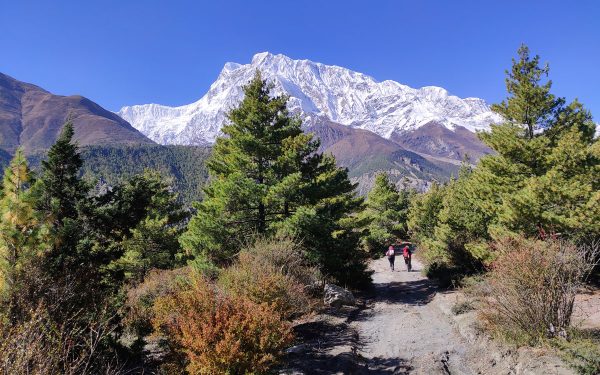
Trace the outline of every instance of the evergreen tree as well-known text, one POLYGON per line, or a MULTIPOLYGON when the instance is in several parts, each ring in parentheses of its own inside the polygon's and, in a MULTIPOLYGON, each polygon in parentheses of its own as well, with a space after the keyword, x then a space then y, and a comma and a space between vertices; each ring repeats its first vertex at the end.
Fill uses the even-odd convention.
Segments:
MULTIPOLYGON (((507 122, 524 127, 522 136, 528 139, 533 139, 537 131, 549 128, 554 124, 565 103, 564 98, 556 98, 550 91, 552 84, 551 79, 542 84, 542 76, 548 76, 549 68, 547 64, 540 68, 540 57, 536 55, 532 59, 528 46, 522 45, 518 50, 518 60, 514 58, 511 70, 507 71, 506 86, 509 97, 500 103, 493 105, 492 109, 503 116, 507 122)), ((503 150, 499 147, 498 153, 503 150)))
POLYGON ((0 295, 7 296, 14 285, 16 274, 21 271, 24 265, 31 260, 37 251, 39 226, 35 216, 32 199, 29 193, 29 188, 32 182, 32 176, 22 150, 18 148, 14 157, 4 172, 2 188, 3 193, 0 204, 0 295))
POLYGON ((376 176, 374 185, 367 197, 365 210, 359 215, 369 221, 367 233, 363 238, 363 245, 371 252, 382 252, 394 241, 407 238, 407 228, 406 223, 410 196, 411 192, 406 189, 399 191, 396 187, 389 179, 386 173, 381 173, 376 176))
MULTIPOLYGON (((286 106, 287 97, 281 95, 272 99, 269 95, 270 87, 257 72, 253 80, 244 87, 245 98, 238 107, 233 109, 228 115, 229 123, 221 129, 225 136, 217 139, 208 167, 212 180, 205 189, 205 200, 197 206, 198 214, 192 220, 182 240, 184 247, 196 255, 200 252, 218 262, 223 262, 234 254, 237 248, 248 236, 265 233, 270 223, 285 213, 285 209, 275 199, 268 202, 266 198, 272 188, 280 183, 284 177, 282 169, 278 165, 278 160, 285 156, 284 139, 288 142, 302 134, 299 121, 289 116, 286 106)), ((304 147, 312 146, 304 143, 304 147)))
POLYGON ((78 267, 87 255, 78 253, 77 246, 82 234, 82 228, 79 219, 78 207, 87 195, 89 188, 79 176, 79 171, 82 165, 82 160, 78 151, 78 146, 73 142, 74 130, 70 118, 64 125, 60 135, 54 145, 49 149, 47 160, 42 161, 41 174, 34 187, 34 193, 36 197, 36 209, 42 221, 46 228, 50 251, 46 259, 50 268, 49 272, 58 274, 72 271, 74 267, 78 267))
POLYGON ((180 251, 178 238, 183 229, 183 224, 188 216, 178 201, 176 194, 171 191, 170 184, 158 172, 147 170, 143 173, 135 176, 104 194, 94 198, 85 210, 85 221, 90 233, 91 251, 103 260, 106 282, 117 289, 125 282, 141 282, 150 268, 172 268, 176 262, 176 256, 180 251))
POLYGON ((87 195, 88 187, 79 177, 79 171, 83 163, 78 150, 78 146, 73 141, 74 131, 73 124, 69 118, 64 125, 59 138, 49 150, 47 156, 47 160, 42 160, 41 171, 41 176, 38 182, 41 190, 37 205, 37 209, 45 215, 48 222, 57 230, 61 227, 63 219, 74 219, 78 217, 77 204, 87 195))
POLYGON ((359 249, 360 243, 361 231, 366 223, 355 215, 363 205, 363 199, 355 195, 355 184, 350 183, 346 169, 337 167, 333 156, 324 156, 319 154, 313 169, 308 167, 307 182, 300 190, 301 205, 294 209, 290 216, 278 222, 273 223, 273 227, 281 234, 301 239, 310 261, 320 266, 322 273, 331 277, 344 285, 359 287, 367 285, 370 281, 370 273, 366 271, 366 265, 367 253, 359 249))
POLYGON ((576 231, 576 219, 570 220, 560 219, 583 214, 581 209, 589 201, 589 193, 594 189, 590 174, 598 163, 591 153, 594 129, 590 114, 577 100, 566 107, 564 98, 558 98, 550 93, 552 81, 541 82, 543 76, 549 73, 548 65, 539 67, 539 55, 531 58, 527 47, 523 46, 518 50, 519 60, 513 60, 513 67, 507 74, 506 84, 509 97, 500 104, 491 107, 505 118, 505 123, 493 125, 491 133, 480 133, 481 138, 498 154, 484 157, 473 175, 473 200, 480 210, 490 216, 488 233, 493 238, 511 232, 520 232, 530 236, 536 235, 541 231, 576 231), (560 164, 568 161, 568 165, 560 164))
POLYGON ((551 80, 543 83, 542 79, 549 71, 548 66, 540 67, 538 55, 531 59, 528 48, 522 45, 506 81, 509 98, 492 108, 504 117, 504 123, 492 125, 490 133, 480 133, 480 138, 496 152, 484 157, 472 171, 463 168, 458 180, 450 182, 445 188, 434 215, 426 209, 431 193, 415 200, 411 206, 409 225, 428 256, 430 263, 445 263, 451 267, 470 271, 479 269, 495 257, 488 243, 508 235, 520 234, 530 237, 557 235, 567 239, 598 238, 600 205, 599 195, 600 183, 600 142, 594 139, 595 126, 590 115, 577 100, 565 106, 565 100, 550 94, 551 80))
POLYGON ((273 234, 279 231, 298 236, 309 250, 310 256, 328 274, 347 272, 352 267, 359 269, 364 266, 357 248, 358 235, 356 229, 344 221, 361 205, 361 199, 354 196, 354 186, 349 182, 346 170, 336 167, 334 159, 317 153, 319 143, 301 131, 301 122, 288 114, 286 96, 270 97, 270 87, 257 71, 253 80, 244 87, 245 99, 228 114, 229 123, 221 129, 226 136, 218 139, 208 165, 211 178, 203 201, 195 205, 197 213, 191 220, 180 241, 187 253, 202 262, 207 259, 218 264, 228 264, 242 244, 255 235, 273 234))

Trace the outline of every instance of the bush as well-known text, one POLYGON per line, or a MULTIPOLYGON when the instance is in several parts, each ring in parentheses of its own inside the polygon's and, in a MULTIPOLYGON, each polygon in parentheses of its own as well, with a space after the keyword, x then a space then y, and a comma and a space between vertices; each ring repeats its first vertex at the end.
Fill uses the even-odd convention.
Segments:
POLYGON ((59 324, 52 320, 46 308, 40 307, 31 313, 27 319, 11 323, 0 321, 0 367, 0 375, 41 374, 64 374, 68 375, 83 374, 116 374, 121 373, 116 354, 106 348, 105 341, 109 339, 116 327, 108 316, 99 316, 86 327, 82 327, 72 323, 77 320, 77 316, 72 316, 72 320, 59 324))
POLYGON ((276 239, 260 239, 252 246, 241 252, 235 264, 221 273, 219 280, 219 285, 232 294, 239 296, 245 296, 257 303, 266 303, 280 313, 284 319, 291 319, 309 312, 313 304, 309 292, 319 284, 319 275, 317 270, 306 265, 302 255, 302 249, 290 239, 276 239))
POLYGON ((148 334, 152 332, 153 305, 156 299, 160 297, 165 296, 174 291, 178 283, 183 282, 187 277, 190 271, 187 267, 171 270, 151 270, 142 283, 134 287, 129 288, 126 293, 125 314, 123 321, 124 326, 130 331, 140 337, 148 334))
POLYGON ((180 285, 174 293, 160 297, 155 301, 153 324, 157 332, 161 332, 167 337, 174 349, 187 357, 186 371, 193 374, 201 374, 228 373, 232 374, 255 373, 263 373, 276 363, 283 349, 291 343, 293 338, 290 324, 281 320, 280 314, 267 304, 258 304, 243 296, 230 295, 224 294, 202 276, 192 275, 187 285, 180 285))
POLYGON ((519 343, 537 344, 547 337, 565 336, 571 321, 575 295, 592 268, 597 249, 583 246, 579 247, 569 243, 555 240, 543 241, 514 237, 498 241, 494 246, 499 255, 488 275, 489 296, 485 299, 482 314, 484 320, 493 331, 510 340, 519 343))

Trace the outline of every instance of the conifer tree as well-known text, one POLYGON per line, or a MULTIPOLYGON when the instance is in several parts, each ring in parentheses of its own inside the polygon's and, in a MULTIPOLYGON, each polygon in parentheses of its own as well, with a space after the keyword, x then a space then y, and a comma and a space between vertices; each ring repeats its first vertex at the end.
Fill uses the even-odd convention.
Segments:
POLYGON ((363 245, 371 252, 382 252, 390 244, 398 239, 407 239, 407 229, 406 225, 409 202, 411 192, 405 189, 399 191, 397 187, 390 181, 387 173, 381 173, 376 176, 374 185, 367 197, 365 210, 359 215, 369 221, 366 234, 363 238, 363 245))
POLYGON ((253 80, 244 87, 245 97, 238 107, 231 110, 228 117, 229 121, 222 130, 225 136, 218 139, 208 165, 211 178, 203 201, 195 205, 197 211, 180 240, 187 253, 200 261, 209 260, 218 264, 228 263, 242 245, 255 235, 270 235, 279 232, 294 235, 303 240, 310 253, 310 257, 328 274, 348 272, 351 267, 364 270, 364 266, 357 248, 358 235, 356 229, 345 219, 361 205, 361 199, 354 196, 354 186, 349 182, 346 170, 336 167, 334 159, 316 152, 320 143, 302 132, 300 120, 290 115, 286 106, 287 96, 270 96, 271 87, 257 72, 253 80))
MULTIPOLYGON (((266 198, 271 189, 282 181, 284 172, 277 165, 280 158, 284 157, 284 141, 289 142, 302 134, 299 121, 289 116, 286 106, 287 97, 281 96, 271 98, 269 94, 270 87, 257 72, 253 80, 244 87, 245 97, 238 107, 231 110, 228 116, 229 122, 221 129, 225 136, 217 139, 212 156, 208 162, 208 166, 212 180, 205 190, 205 200, 197 206, 198 214, 191 222, 186 233, 182 238, 182 244, 193 253, 203 252, 217 262, 224 261, 235 253, 235 248, 254 234, 264 234, 272 221, 285 214, 285 208, 273 199, 268 203, 266 198)), ((305 143, 303 147, 311 147, 305 143)))
POLYGON ((540 68, 540 57, 536 55, 532 59, 529 49, 525 44, 518 49, 518 60, 514 58, 511 70, 507 71, 506 86, 509 97, 500 103, 493 105, 492 109, 503 116, 507 122, 523 126, 523 136, 528 139, 533 139, 537 131, 552 127, 565 102, 563 98, 556 98, 550 91, 553 82, 549 80, 542 84, 542 76, 548 76, 549 70, 548 63, 540 68))
POLYGON ((32 199, 29 193, 29 188, 32 182, 32 177, 22 149, 18 148, 14 157, 4 172, 2 187, 3 194, 0 203, 0 294, 5 294, 10 292, 15 280, 15 274, 21 270, 24 264, 31 260, 37 250, 39 226, 35 216, 32 199))
POLYGON ((494 255, 489 246, 490 241, 509 235, 517 234, 533 237, 554 234, 566 239, 598 238, 600 205, 599 195, 600 183, 600 142, 594 139, 594 125, 591 114, 577 101, 565 106, 565 100, 550 93, 551 81, 541 82, 549 71, 547 66, 539 67, 539 56, 531 58, 527 47, 521 46, 506 79, 508 98, 492 108, 503 116, 504 122, 492 125, 490 133, 480 133, 480 138, 496 152, 484 157, 472 171, 462 170, 458 180, 450 182, 445 188, 436 215, 424 212, 426 197, 417 199, 411 207, 409 224, 428 254, 438 262, 450 263, 451 267, 474 270, 494 259, 494 255), (433 228, 424 223, 434 216, 436 220, 433 228))
POLYGON ((506 80, 508 98, 492 108, 504 117, 505 123, 492 126, 491 133, 481 133, 480 138, 498 153, 483 158, 473 176, 473 199, 480 209, 490 215, 489 230, 490 237, 496 237, 510 231, 534 235, 541 231, 568 231, 572 233, 578 227, 575 220, 560 219, 582 214, 582 207, 589 199, 588 191, 594 191, 589 175, 598 162, 592 155, 590 148, 593 142, 594 125, 589 114, 577 100, 567 106, 564 99, 555 97, 550 92, 552 81, 548 80, 542 84, 542 77, 549 74, 549 66, 539 67, 539 55, 531 58, 527 47, 523 46, 518 51, 519 59, 515 60, 506 80), (561 165, 565 161, 569 165, 561 165))
POLYGON ((81 222, 79 220, 78 206, 87 195, 89 188, 79 176, 79 171, 82 165, 82 161, 77 146, 73 141, 74 132, 72 120, 68 119, 54 145, 48 151, 47 160, 42 161, 41 174, 34 187, 34 193, 36 197, 36 209, 47 231, 47 237, 49 241, 50 254, 46 257, 53 268, 57 267, 56 272, 61 268, 68 270, 73 264, 77 264, 77 245, 82 234, 81 222))
POLYGON ((92 204, 86 207, 85 219, 92 232, 92 252, 100 255, 104 262, 110 283, 118 288, 125 281, 141 282, 150 268, 166 269, 174 266, 180 250, 178 238, 183 229, 183 224, 188 215, 177 200, 177 195, 171 191, 169 181, 164 179, 158 172, 147 170, 143 174, 134 176, 127 181, 116 186, 109 192, 92 200, 92 204))

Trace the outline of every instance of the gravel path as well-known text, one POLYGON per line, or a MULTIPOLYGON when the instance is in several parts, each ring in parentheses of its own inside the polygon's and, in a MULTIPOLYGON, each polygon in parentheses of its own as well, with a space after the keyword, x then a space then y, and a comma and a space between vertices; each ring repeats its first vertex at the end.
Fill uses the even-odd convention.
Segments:
POLYGON ((358 351, 370 373, 393 374, 467 374, 477 373, 466 366, 468 345, 438 308, 431 303, 436 291, 435 286, 420 273, 421 264, 413 258, 413 272, 407 272, 401 257, 397 257, 395 272, 390 271, 386 257, 372 262, 374 289, 372 299, 368 301, 369 308, 362 311, 351 324, 358 333, 360 343, 358 351))
POLYGON ((391 272, 386 257, 370 262, 373 273, 373 290, 366 295, 361 296, 359 306, 332 309, 317 315, 295 327, 300 344, 287 352, 286 365, 278 372, 285 375, 324 374, 361 375, 365 374, 462 375, 484 374, 489 375, 530 375, 537 374, 572 375, 573 371, 569 369, 551 352, 538 349, 504 347, 479 334, 472 324, 476 321, 475 310, 455 317, 450 311, 457 298, 457 294, 438 290, 435 285, 421 274, 421 264, 413 258, 413 272, 407 272, 401 257, 397 257, 397 270, 391 272))

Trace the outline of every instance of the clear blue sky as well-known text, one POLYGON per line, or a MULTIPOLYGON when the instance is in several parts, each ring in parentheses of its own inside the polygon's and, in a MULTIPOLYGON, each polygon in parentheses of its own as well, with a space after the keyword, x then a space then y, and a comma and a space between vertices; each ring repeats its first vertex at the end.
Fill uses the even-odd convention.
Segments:
POLYGON ((577 97, 600 119, 600 2, 595 0, 584 1, 522 0, 508 1, 410 0, 278 1, 246 0, 209 1, 97 0, 60 1, 0 0, 0 71, 59 94, 81 94, 114 111, 124 105, 154 102, 169 105, 187 104, 203 96, 227 60, 247 64, 254 53, 265 51, 347 67, 370 75, 379 80, 391 79, 415 87, 438 85, 461 97, 477 96, 494 103, 504 97, 504 72, 520 43, 524 42, 550 64, 555 93, 570 99, 577 97))

